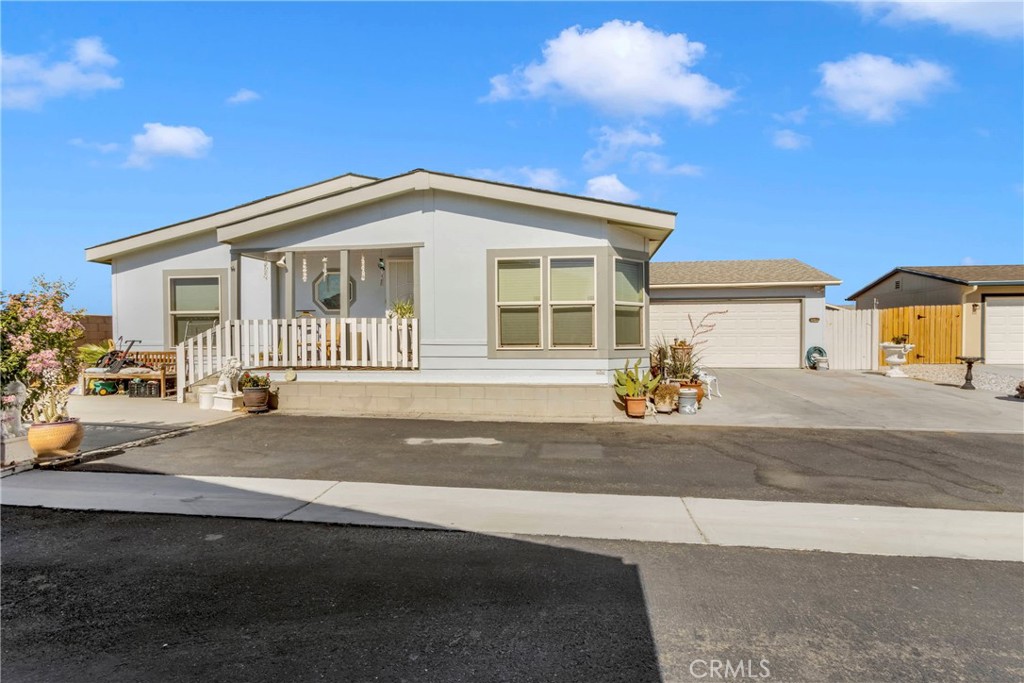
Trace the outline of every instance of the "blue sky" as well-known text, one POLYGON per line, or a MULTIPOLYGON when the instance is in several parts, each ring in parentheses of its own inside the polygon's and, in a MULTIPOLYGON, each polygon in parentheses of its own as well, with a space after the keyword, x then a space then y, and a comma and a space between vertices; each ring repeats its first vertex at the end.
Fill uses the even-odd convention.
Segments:
POLYGON ((1024 255, 1022 212, 1024 101, 1020 6, 875 3, 606 3, 553 4, 3 3, 3 70, 2 151, 3 289, 20 289, 37 273, 77 280, 74 303, 96 313, 110 313, 109 267, 84 262, 83 248, 351 171, 383 177, 420 167, 625 200, 678 212, 677 230, 656 258, 660 261, 798 257, 844 280, 828 297, 836 302, 896 265, 1020 263, 1024 255))

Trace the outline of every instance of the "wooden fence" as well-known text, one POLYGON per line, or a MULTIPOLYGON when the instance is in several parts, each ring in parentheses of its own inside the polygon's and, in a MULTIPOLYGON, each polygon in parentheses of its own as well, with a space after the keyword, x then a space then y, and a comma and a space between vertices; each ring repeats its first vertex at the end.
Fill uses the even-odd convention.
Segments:
MULTIPOLYGON (((936 306, 912 306, 879 310, 880 330, 878 342, 887 342, 900 335, 908 335, 908 343, 915 345, 913 349, 907 356, 907 364, 957 364, 956 356, 962 354, 962 305, 938 305, 936 306)), ((878 354, 881 362, 883 357, 879 348, 878 354)))

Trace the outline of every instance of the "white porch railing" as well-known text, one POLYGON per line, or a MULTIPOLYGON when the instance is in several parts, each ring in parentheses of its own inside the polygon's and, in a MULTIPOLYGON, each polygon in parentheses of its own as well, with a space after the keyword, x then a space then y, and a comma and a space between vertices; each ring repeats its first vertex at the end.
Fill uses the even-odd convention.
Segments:
POLYGON ((226 321, 179 344, 176 349, 177 383, 177 402, 183 402, 185 389, 220 371, 226 357, 237 357, 244 369, 265 368, 389 368, 417 369, 419 365, 417 319, 378 318, 297 318, 293 319, 240 320, 226 321))

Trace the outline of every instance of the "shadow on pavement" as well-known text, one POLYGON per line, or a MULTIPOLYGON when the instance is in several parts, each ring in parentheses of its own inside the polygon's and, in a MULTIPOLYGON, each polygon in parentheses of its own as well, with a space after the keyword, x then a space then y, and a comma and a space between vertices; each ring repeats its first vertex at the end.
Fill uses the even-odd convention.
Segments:
MULTIPOLYGON (((142 514, 112 514, 3 507, 2 674, 9 681, 103 680, 112 681, 216 680, 275 681, 316 680, 660 681, 658 661, 638 569, 616 557, 473 533, 303 524, 276 524, 257 520, 142 514)), ((231 498, 232 489, 211 484, 200 498, 231 498)), ((295 500, 280 497, 281 506, 295 508, 295 500)))

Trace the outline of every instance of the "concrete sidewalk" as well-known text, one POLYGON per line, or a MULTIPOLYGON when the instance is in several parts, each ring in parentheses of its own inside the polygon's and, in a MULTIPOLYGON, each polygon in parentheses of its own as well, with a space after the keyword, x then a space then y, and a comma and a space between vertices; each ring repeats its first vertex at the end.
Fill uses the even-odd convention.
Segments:
POLYGON ((529 535, 822 551, 874 555, 933 557, 1024 562, 1024 513, 827 504, 439 487, 332 481, 226 477, 35 471, 8 478, 0 484, 0 502, 5 505, 65 509, 198 515, 425 529, 448 529, 498 535, 529 535))

